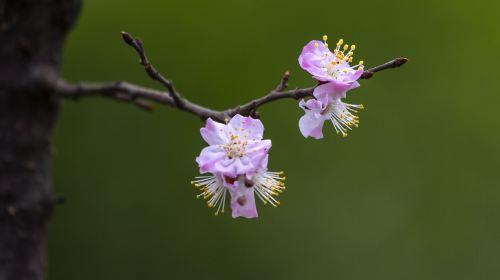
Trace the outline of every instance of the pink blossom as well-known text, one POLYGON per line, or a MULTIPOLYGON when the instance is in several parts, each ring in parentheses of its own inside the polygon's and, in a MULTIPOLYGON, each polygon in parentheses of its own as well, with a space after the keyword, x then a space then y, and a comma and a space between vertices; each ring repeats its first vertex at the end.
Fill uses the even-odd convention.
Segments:
POLYGON ((299 120, 299 127, 302 134, 306 137, 312 137, 318 139, 323 138, 322 128, 324 123, 327 119, 331 121, 337 133, 347 136, 347 131, 359 125, 358 117, 353 114, 359 109, 363 109, 362 105, 347 104, 341 101, 346 95, 347 91, 359 87, 359 83, 357 81, 363 73, 363 60, 354 66, 350 66, 356 46, 344 44, 342 38, 338 41, 333 52, 329 50, 327 42, 327 36, 323 35, 323 42, 313 40, 306 45, 299 57, 299 63, 302 68, 312 74, 321 84, 314 89, 313 95, 316 99, 311 99, 307 101, 301 100, 299 106, 305 111, 305 115, 299 120))
POLYGON ((220 174, 234 178, 240 175, 247 174, 253 174, 257 169, 265 168, 264 161, 271 146, 271 140, 262 140, 264 128, 260 120, 257 120, 250 117, 244 117, 240 115, 236 115, 226 124, 217 123, 211 119, 207 120, 205 127, 200 130, 202 137, 210 145, 204 149, 196 160, 199 165, 201 173, 209 172, 215 174, 220 174))
POLYGON ((305 112, 304 116, 301 117, 299 121, 299 128, 304 137, 312 137, 318 139, 324 138, 322 133, 323 125, 326 120, 330 120, 332 123, 336 132, 345 136, 347 136, 347 132, 353 128, 351 127, 357 127, 359 124, 358 116, 354 115, 359 109, 364 109, 363 105, 357 105, 345 103, 340 100, 346 96, 346 92, 339 93, 333 88, 336 86, 331 83, 327 83, 316 87, 313 94, 316 99, 309 99, 307 102, 303 100, 300 101, 299 105, 305 112))
POLYGON ((196 160, 200 168, 200 173, 212 173, 198 177, 191 183, 202 191, 198 196, 206 199, 208 206, 216 208, 215 214, 223 213, 225 208, 227 192, 230 196, 230 203, 233 217, 254 218, 258 216, 255 200, 255 195, 265 204, 269 203, 275 207, 280 204, 274 197, 283 191, 285 187, 283 182, 285 178, 281 176, 282 172, 267 172, 268 158, 268 152, 271 146, 271 140, 262 140, 264 128, 261 122, 252 118, 236 115, 226 125, 208 119, 205 127, 201 129, 202 138, 210 145, 203 149, 200 155, 196 160))
POLYGON ((355 48, 355 44, 350 47, 346 44, 342 48, 343 40, 339 40, 333 53, 328 48, 327 39, 326 34, 323 38, 324 42, 314 40, 308 43, 303 49, 299 57, 299 63, 302 68, 307 71, 318 81, 332 83, 332 89, 339 93, 343 93, 359 86, 358 80, 363 73, 363 63, 361 60, 358 65, 352 66, 348 63, 352 62, 355 48))

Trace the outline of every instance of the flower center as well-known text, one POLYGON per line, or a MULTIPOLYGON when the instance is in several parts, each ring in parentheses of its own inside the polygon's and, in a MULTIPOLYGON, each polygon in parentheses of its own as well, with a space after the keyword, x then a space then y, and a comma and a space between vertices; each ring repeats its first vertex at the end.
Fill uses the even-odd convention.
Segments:
MULTIPOLYGON (((349 46, 348 44, 344 44, 343 38, 337 42, 336 47, 333 51, 333 57, 329 50, 325 52, 325 57, 330 57, 323 67, 327 72, 328 76, 337 79, 341 78, 341 75, 354 71, 356 67, 363 68, 364 61, 359 61, 358 65, 352 66, 348 65, 353 61, 354 52, 357 46, 353 45, 349 46)), ((328 38, 325 34, 323 37, 324 45, 328 48, 327 38, 328 38)))
POLYGON ((225 150, 228 157, 230 159, 237 157, 242 157, 246 155, 247 145, 248 147, 248 142, 247 137, 241 138, 237 135, 232 134, 230 135, 231 139, 232 140, 228 143, 222 146, 225 150))

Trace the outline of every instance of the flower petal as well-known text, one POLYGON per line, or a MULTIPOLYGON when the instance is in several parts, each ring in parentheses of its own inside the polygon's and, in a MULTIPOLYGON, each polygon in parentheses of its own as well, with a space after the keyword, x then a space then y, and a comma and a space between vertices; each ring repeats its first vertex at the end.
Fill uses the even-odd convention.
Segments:
POLYGON ((267 168, 267 157, 269 150, 271 147, 271 140, 264 140, 259 143, 257 143, 254 145, 249 145, 247 155, 251 158, 252 164, 255 170, 254 171, 267 168))
POLYGON ((333 57, 333 55, 323 42, 315 40, 308 43, 303 49, 299 57, 298 62, 301 67, 312 75, 319 77, 316 79, 323 81, 328 81, 329 79, 323 65, 330 57, 333 57))
POLYGON ((345 98, 346 92, 350 89, 352 85, 348 83, 336 81, 331 81, 333 82, 326 83, 316 87, 313 92, 314 97, 324 104, 330 103, 336 99, 345 98))
POLYGON ((214 121, 210 118, 208 119, 207 119, 205 127, 201 128, 200 131, 201 135, 206 142, 210 145, 217 145, 226 143, 228 141, 226 132, 225 130, 226 126, 223 124, 214 121))
POLYGON ((245 135, 248 139, 257 140, 261 140, 263 136, 264 128, 263 124, 260 120, 249 117, 244 117, 238 114, 230 120, 227 126, 234 134, 239 135, 245 135))
POLYGON ((348 79, 350 79, 352 81, 356 81, 360 78, 364 71, 363 69, 359 69, 353 72, 348 73, 347 75, 348 79))
POLYGON ((314 138, 319 139, 323 138, 322 130, 324 122, 329 117, 321 114, 327 106, 318 100, 310 99, 306 102, 303 100, 300 101, 299 106, 305 111, 305 115, 300 118, 299 123, 299 128, 302 134, 306 138, 310 136, 314 138))
POLYGON ((209 146, 204 148, 196 159, 196 161, 199 165, 200 169, 200 173, 207 173, 205 172, 218 173, 216 165, 219 161, 223 160, 226 156, 226 152, 222 147, 215 145, 209 146))
POLYGON ((323 128, 324 123, 325 119, 323 118, 317 118, 312 114, 314 113, 307 113, 299 119, 299 128, 303 136, 307 138, 308 136, 312 137, 316 139, 320 139, 323 138, 322 128, 323 128))
POLYGON ((299 107, 301 107, 305 112, 312 111, 316 113, 319 113, 323 111, 326 107, 326 103, 324 104, 320 101, 315 99, 311 99, 307 100, 307 102, 302 99, 299 103, 299 107))
POLYGON ((245 187, 244 184, 240 184, 235 190, 230 190, 231 199, 232 217, 234 218, 241 217, 250 218, 254 218, 258 217, 256 206, 254 193, 254 189, 252 188, 245 187))

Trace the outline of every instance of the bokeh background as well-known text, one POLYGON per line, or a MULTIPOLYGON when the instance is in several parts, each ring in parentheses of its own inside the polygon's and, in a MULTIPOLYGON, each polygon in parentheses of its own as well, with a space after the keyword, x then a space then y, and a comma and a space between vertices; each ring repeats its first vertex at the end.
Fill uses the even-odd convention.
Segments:
POLYGON ((285 69, 292 71, 291 87, 309 87, 315 82, 297 66, 297 58, 304 44, 327 33, 333 43, 339 37, 357 45, 356 59, 363 59, 369 68, 401 55, 411 59, 403 68, 382 72, 351 93, 347 102, 365 104, 360 126, 345 139, 334 134, 331 125, 325 126, 325 140, 303 139, 296 125, 302 112, 293 99, 269 104, 260 110, 268 138, 273 140, 269 168, 287 172, 287 186, 278 209, 259 205, 259 220, 232 219, 229 215, 215 217, 188 182, 199 173, 194 159, 205 144, 198 133, 203 122, 187 113, 160 107, 153 113, 146 113, 133 106, 100 98, 65 103, 56 134, 55 191, 67 197, 67 204, 57 207, 50 229, 49 280, 83 279, 385 279, 500 279, 500 145, 500 122, 497 68, 500 45, 498 4, 493 1, 323 1, 296 1, 86 0, 79 23, 68 39, 64 57, 63 75, 72 82, 122 80, 160 89, 160 85, 148 79, 138 63, 135 53, 123 43, 118 32, 125 30, 143 39, 153 64, 175 82, 180 92, 193 101, 221 110, 263 95, 276 86, 285 69))

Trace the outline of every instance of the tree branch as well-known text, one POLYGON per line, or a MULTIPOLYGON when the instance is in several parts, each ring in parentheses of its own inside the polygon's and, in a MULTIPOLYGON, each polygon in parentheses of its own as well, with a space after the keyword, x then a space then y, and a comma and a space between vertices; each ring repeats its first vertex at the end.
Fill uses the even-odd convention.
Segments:
POLYGON ((166 87, 175 104, 177 108, 181 109, 185 106, 184 101, 174 87, 172 81, 167 79, 160 74, 150 63, 146 55, 145 50, 143 44, 141 40, 137 38, 133 38, 129 33, 123 31, 121 33, 124 40, 127 44, 135 49, 140 58, 140 63, 144 68, 148 75, 154 80, 158 81, 166 87))
MULTIPOLYGON (((166 88, 166 92, 147 88, 125 82, 103 83, 82 83, 75 85, 70 84, 63 80, 57 79, 46 79, 44 82, 51 90, 66 98, 75 99, 90 96, 101 96, 115 99, 120 101, 132 103, 139 107, 149 111, 153 110, 153 106, 148 102, 153 102, 174 107, 178 109, 195 115, 203 119, 211 118, 217 121, 222 122, 226 121, 231 117, 237 114, 246 115, 250 115, 258 118, 257 109, 265 104, 281 99, 289 98, 298 99, 311 96, 315 87, 305 88, 298 88, 285 91, 288 86, 288 82, 290 77, 290 72, 286 71, 277 87, 266 95, 239 106, 221 111, 213 110, 194 103, 183 97, 174 87, 172 81, 161 75, 151 64, 146 56, 143 44, 139 39, 133 37, 126 32, 122 32, 122 37, 124 41, 136 51, 140 59, 140 63, 144 68, 149 77, 159 82, 166 88)), ((361 79, 369 79, 377 72, 388 69, 399 67, 407 62, 407 58, 397 58, 388 62, 367 70, 362 74, 361 79)))

